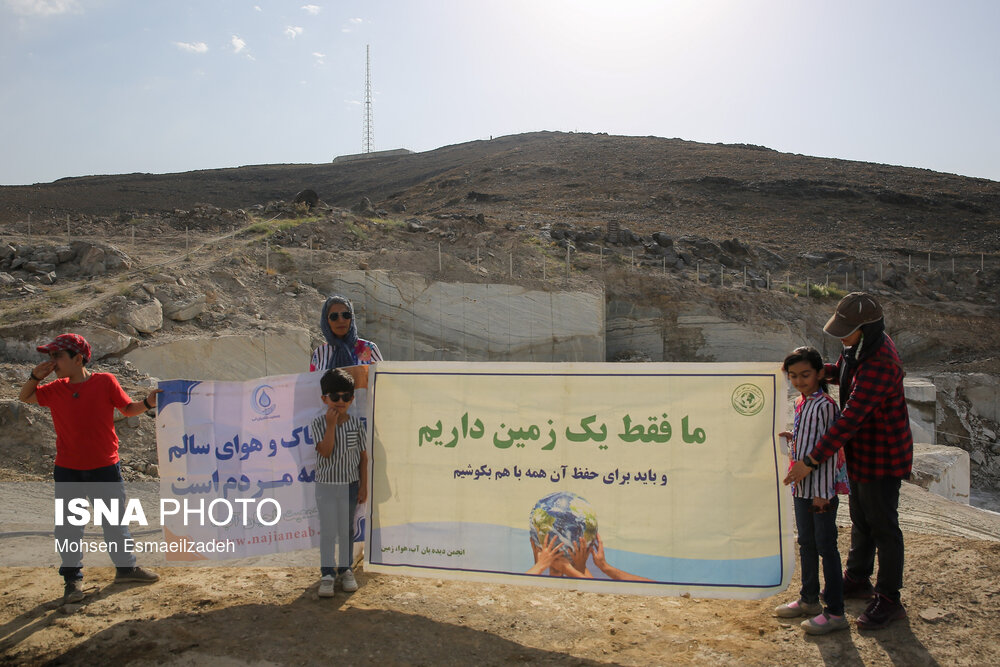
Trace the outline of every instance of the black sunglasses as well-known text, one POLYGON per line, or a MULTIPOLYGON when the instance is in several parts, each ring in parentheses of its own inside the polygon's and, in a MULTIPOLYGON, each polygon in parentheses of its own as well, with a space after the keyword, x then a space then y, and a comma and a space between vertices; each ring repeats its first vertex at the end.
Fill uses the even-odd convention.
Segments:
POLYGON ((341 316, 346 320, 351 320, 353 316, 349 310, 344 312, 328 312, 328 319, 332 321, 337 321, 341 316))
POLYGON ((350 402, 354 396, 354 391, 348 392, 337 392, 325 394, 332 402, 350 402))

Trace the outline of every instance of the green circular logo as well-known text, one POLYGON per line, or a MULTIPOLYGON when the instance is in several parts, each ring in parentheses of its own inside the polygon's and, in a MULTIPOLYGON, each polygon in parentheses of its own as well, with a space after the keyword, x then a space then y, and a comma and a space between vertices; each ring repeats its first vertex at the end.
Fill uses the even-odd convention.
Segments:
POLYGON ((735 410, 741 414, 747 416, 752 416, 757 414, 763 409, 765 401, 764 392, 756 385, 749 383, 739 385, 733 392, 732 397, 732 404, 735 410))

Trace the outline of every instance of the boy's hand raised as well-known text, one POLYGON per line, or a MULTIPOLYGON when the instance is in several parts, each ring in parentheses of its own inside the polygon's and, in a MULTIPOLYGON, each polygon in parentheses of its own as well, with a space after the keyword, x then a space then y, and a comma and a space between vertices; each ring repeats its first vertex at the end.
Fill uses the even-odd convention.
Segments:
POLYGON ((36 379, 40 381, 45 379, 48 375, 52 373, 55 368, 56 362, 51 360, 42 362, 35 366, 31 373, 36 379))

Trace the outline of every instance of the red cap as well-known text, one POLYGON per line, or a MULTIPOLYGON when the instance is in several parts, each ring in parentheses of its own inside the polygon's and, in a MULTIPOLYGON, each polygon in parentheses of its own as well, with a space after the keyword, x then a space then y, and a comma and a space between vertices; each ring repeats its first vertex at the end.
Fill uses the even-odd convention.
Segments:
POLYGON ((83 337, 77 334, 66 333, 56 337, 51 343, 37 347, 37 351, 48 354, 60 350, 67 350, 82 355, 85 364, 91 360, 91 346, 83 337))

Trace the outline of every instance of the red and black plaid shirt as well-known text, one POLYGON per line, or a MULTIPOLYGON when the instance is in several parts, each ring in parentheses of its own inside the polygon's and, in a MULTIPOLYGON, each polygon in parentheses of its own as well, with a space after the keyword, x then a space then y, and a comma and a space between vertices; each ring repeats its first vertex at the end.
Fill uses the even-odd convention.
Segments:
MULTIPOLYGON (((897 351, 891 339, 886 335, 882 346, 875 354, 859 364, 849 386, 840 388, 840 392, 849 391, 848 399, 840 416, 816 445, 811 454, 814 460, 821 463, 843 446, 846 456, 850 481, 869 482, 884 478, 908 478, 912 468, 913 443, 903 385, 903 372, 897 351)), ((841 366, 845 363, 842 354, 836 365, 826 364, 826 376, 832 382, 839 383, 841 366)))

